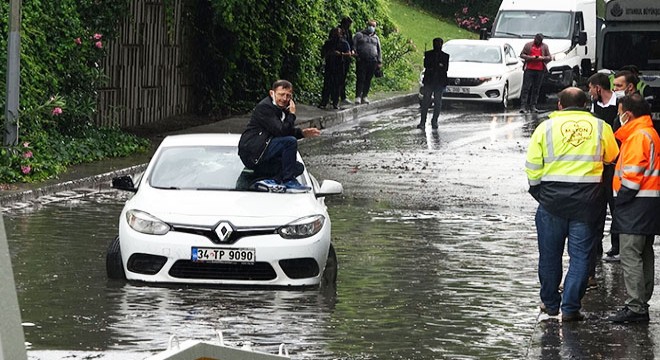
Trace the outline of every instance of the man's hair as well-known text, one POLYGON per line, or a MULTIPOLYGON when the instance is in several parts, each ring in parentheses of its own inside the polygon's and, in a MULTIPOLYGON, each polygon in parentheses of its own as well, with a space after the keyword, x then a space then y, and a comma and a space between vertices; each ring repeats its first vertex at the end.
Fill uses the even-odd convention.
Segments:
POLYGON ((588 78, 588 84, 595 86, 600 86, 605 89, 610 90, 611 88, 610 80, 608 76, 602 73, 595 73, 588 78))
POLYGON ((584 91, 578 88, 570 87, 563 90, 558 94, 559 102, 563 108, 574 107, 585 107, 588 100, 587 96, 584 91))
POLYGON ((438 44, 441 46, 443 45, 444 41, 442 38, 438 37, 439 38, 434 38, 433 41, 433 45, 435 49, 437 43, 438 44))
POLYGON ((639 70, 637 66, 632 64, 630 65, 626 65, 621 67, 620 70, 623 71, 629 71, 636 75, 637 74, 639 74, 639 70))
POLYGON ((534 40, 539 40, 541 43, 544 39, 544 37, 542 33, 538 33, 534 36, 534 40))
POLYGON ((343 25, 348 25, 352 24, 353 20, 348 16, 344 16, 341 20, 340 24, 343 25))
POLYGON ((624 70, 615 73, 614 78, 623 77, 624 77, 627 84, 632 84, 636 87, 639 81, 639 79, 635 74, 630 71, 626 70, 624 70))
POLYGON ((623 97, 620 103, 623 111, 630 111, 635 118, 645 115, 649 115, 651 114, 649 105, 643 97, 639 93, 635 93, 623 97))
POLYGON ((271 90, 275 90, 280 87, 284 88, 285 89, 293 89, 293 85, 289 81, 280 79, 280 80, 275 81, 272 86, 271 90))

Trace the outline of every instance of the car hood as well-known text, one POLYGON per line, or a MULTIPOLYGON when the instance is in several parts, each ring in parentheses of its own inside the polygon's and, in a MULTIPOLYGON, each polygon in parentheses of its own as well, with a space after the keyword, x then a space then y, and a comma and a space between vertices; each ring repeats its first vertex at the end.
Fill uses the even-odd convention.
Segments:
MULTIPOLYGON (((550 52, 553 55, 564 52, 568 51, 572 45, 571 41, 566 39, 549 39, 547 38, 542 41, 547 44, 550 52)), ((506 43, 510 44, 516 54, 519 55, 522 51, 524 45, 534 39, 529 38, 525 39, 507 38, 490 38, 489 41, 496 43, 506 43)))
POLYGON ((448 73, 448 77, 453 78, 464 78, 487 77, 498 75, 502 75, 504 71, 502 64, 493 64, 469 62, 450 62, 448 73))
POLYGON ((234 191, 211 191, 142 189, 125 205, 125 210, 132 209, 144 211, 166 222, 184 224, 212 225, 222 220, 229 221, 238 226, 280 226, 302 217, 317 214, 322 214, 326 216, 325 206, 314 197, 313 193, 293 194, 286 194, 234 191))

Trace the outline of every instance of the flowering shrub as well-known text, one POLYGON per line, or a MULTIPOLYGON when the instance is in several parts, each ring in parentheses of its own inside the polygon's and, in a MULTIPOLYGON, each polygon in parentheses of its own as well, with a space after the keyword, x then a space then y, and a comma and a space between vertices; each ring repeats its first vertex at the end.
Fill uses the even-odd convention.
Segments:
POLYGON ((479 32, 480 29, 488 26, 491 20, 489 17, 478 14, 476 15, 470 14, 469 7, 464 7, 453 15, 458 26, 474 32, 479 32))

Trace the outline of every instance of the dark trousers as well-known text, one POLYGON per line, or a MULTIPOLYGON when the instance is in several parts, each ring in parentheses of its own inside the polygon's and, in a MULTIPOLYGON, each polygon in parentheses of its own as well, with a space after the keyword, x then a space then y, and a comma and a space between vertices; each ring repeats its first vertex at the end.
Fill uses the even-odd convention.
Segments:
POLYGON ((422 89, 423 97, 421 105, 421 116, 420 125, 424 125, 426 121, 427 117, 428 109, 432 101, 434 102, 434 106, 432 120, 432 126, 437 127, 437 122, 441 109, 442 100, 442 96, 445 90, 445 85, 438 85, 434 86, 430 85, 425 85, 422 89))
MULTIPOLYGON (((589 275, 591 277, 595 276, 595 269, 598 262, 603 253, 602 241, 604 232, 606 215, 608 205, 610 210, 611 215, 614 216, 615 210, 615 204, 612 189, 612 181, 614 174, 614 165, 604 165, 603 180, 605 190, 606 202, 600 210, 600 214, 595 226, 594 246, 593 246, 590 258, 589 275)), ((611 233, 611 249, 614 254, 619 254, 619 234, 611 233)))
POLYGON ((261 161, 255 166, 254 171, 258 176, 272 178, 279 182, 285 182, 294 179, 302 173, 304 169, 304 165, 296 161, 297 151, 297 139, 293 136, 287 136, 283 137, 276 137, 272 138, 261 161))
POLYGON ((324 106, 328 104, 328 100, 330 99, 333 105, 338 105, 342 86, 345 84, 344 73, 343 67, 334 68, 326 67, 324 73, 324 81, 321 101, 320 105, 324 106))
POLYGON ((374 75, 377 65, 377 61, 363 60, 358 60, 356 66, 356 98, 362 98, 367 97, 370 89, 372 79, 374 75))
POLYGON ((545 72, 544 70, 525 70, 523 77, 523 82, 521 94, 521 107, 524 109, 530 106, 536 106, 537 104, 541 87, 545 72))
POLYGON ((345 59, 343 70, 343 77, 341 78, 340 91, 340 100, 344 100, 347 98, 346 91, 346 85, 348 77, 348 74, 350 70, 351 61, 350 60, 346 61, 345 59))

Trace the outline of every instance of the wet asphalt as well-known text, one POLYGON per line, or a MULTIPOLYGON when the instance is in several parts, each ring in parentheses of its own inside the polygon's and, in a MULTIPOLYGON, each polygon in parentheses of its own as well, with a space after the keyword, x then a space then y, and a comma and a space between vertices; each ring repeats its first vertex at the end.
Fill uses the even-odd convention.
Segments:
MULTIPOLYGON (((615 325, 605 320, 606 316, 623 304, 625 297, 621 267, 618 263, 603 263, 597 269, 598 286, 588 291, 583 301, 583 311, 586 316, 585 322, 563 323, 558 319, 537 313, 529 338, 520 344, 527 359, 655 359, 656 351, 660 356, 660 320, 660 298, 656 295, 651 301, 650 313, 651 322, 647 324, 635 324, 615 325)), ((115 159, 74 167, 58 179, 44 183, 24 185, 0 194, 0 204, 5 212, 40 203, 59 201, 102 189, 107 189, 109 181, 114 175, 139 172, 149 159, 150 153, 121 159, 115 159)), ((417 100, 415 94, 376 99, 369 105, 351 106, 339 111, 318 109, 313 106, 298 105, 298 123, 303 127, 313 126, 334 131, 364 117, 373 117, 379 113, 400 107, 414 105, 417 100)), ((501 205, 511 214, 523 209, 529 210, 530 203, 517 187, 509 196, 499 187, 492 193, 499 198, 495 201, 482 200, 485 206, 501 205)), ((176 133, 207 132, 241 132, 248 117, 241 116, 185 130, 176 133)), ((525 138, 502 148, 493 147, 490 151, 501 153, 502 168, 515 168, 521 165, 516 163, 526 149, 525 138)), ((425 161, 432 160, 406 159, 402 153, 400 159, 394 159, 392 164, 379 164, 380 170, 390 170, 389 166, 413 166, 415 161, 420 161, 413 170, 417 179, 424 174, 425 161)), ((352 169, 342 169, 338 162, 319 157, 318 163, 343 171, 353 171, 359 175, 366 168, 376 172, 376 166, 367 162, 352 169)), ((458 182, 463 177, 451 175, 456 171, 467 168, 473 159, 468 158, 462 163, 446 168, 447 177, 446 182, 458 182)), ((444 141, 435 139, 432 131, 426 129, 424 137, 430 151, 444 141)), ((409 200, 404 196, 396 200, 397 186, 393 186, 385 190, 388 200, 403 203, 409 200)), ((470 140, 453 140, 451 152, 469 147, 470 140)), ((456 205, 469 200, 478 205, 481 200, 454 194, 456 205)), ((368 189, 359 190, 360 180, 355 180, 357 191, 368 193, 368 189)), ((535 121, 526 122, 528 136, 535 125, 527 124, 535 121)), ((94 358, 116 358, 97 353, 94 358)), ((507 182, 510 178, 492 179, 497 182, 507 182)), ((407 189, 401 192, 413 196, 414 191, 407 189)), ((608 249, 609 237, 604 239, 604 248, 608 249)), ((539 299, 521 299, 522 304, 539 299)), ((511 309, 512 317, 519 309, 511 309)), ((157 136, 154 140, 154 147, 159 142, 157 136)), ((429 174, 427 181, 435 181, 429 174)), ((546 109, 550 110, 553 105, 547 104, 546 109)), ((516 274, 512 273, 510 278, 515 279, 516 274)), ((513 109, 510 116, 516 116, 513 109)), ((84 358, 85 354, 76 354, 84 358)), ((479 149, 468 149, 475 152, 479 149)))

